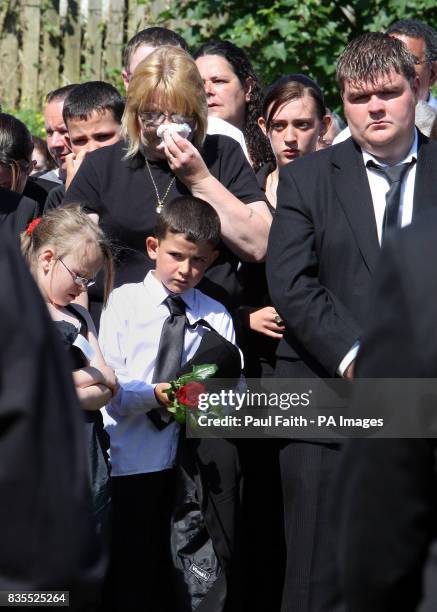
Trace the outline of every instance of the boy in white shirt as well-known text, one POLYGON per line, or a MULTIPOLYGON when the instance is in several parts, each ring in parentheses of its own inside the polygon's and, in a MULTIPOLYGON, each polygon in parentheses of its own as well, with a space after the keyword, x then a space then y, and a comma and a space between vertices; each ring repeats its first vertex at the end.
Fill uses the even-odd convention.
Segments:
MULTIPOLYGON (((169 560, 169 529, 174 493, 174 467, 180 427, 174 421, 160 431, 148 416, 149 411, 162 412, 169 399, 163 390, 168 387, 168 380, 153 381, 166 320, 172 319, 167 301, 169 296, 181 298, 186 320, 191 325, 201 318, 227 340, 234 344, 235 337, 232 319, 223 305, 195 289, 206 270, 217 257, 220 237, 220 220, 215 210, 205 202, 190 195, 180 197, 167 204, 159 216, 155 236, 146 238, 148 256, 156 262, 156 270, 148 272, 142 283, 127 284, 114 290, 101 317, 99 340, 106 361, 115 371, 121 388, 106 409, 105 424, 110 437, 113 492, 114 551, 113 555, 116 608, 137 610, 143 607, 162 611, 175 609, 171 601, 171 587, 168 582, 169 560)), ((191 359, 199 346, 203 333, 210 333, 202 326, 184 327, 181 365, 191 359)))

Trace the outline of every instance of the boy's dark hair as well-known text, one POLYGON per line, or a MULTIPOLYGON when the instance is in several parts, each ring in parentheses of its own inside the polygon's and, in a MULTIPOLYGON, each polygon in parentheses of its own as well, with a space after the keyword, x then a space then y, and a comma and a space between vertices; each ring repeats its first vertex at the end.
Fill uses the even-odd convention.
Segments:
POLYGON ((354 39, 348 44, 338 60, 336 77, 342 93, 346 82, 356 85, 368 82, 374 84, 383 76, 387 75, 393 70, 398 74, 406 78, 412 84, 416 75, 414 65, 414 58, 403 42, 384 33, 371 32, 362 35, 354 39))
POLYGON ((203 242, 208 242, 211 246, 216 247, 220 241, 221 233, 221 228, 219 216, 213 207, 205 201, 190 195, 175 198, 163 207, 162 211, 158 216, 157 224, 155 228, 155 233, 157 240, 163 240, 168 232, 175 234, 183 234, 186 239, 194 243, 203 242))
POLYGON ((425 44, 426 61, 431 62, 437 59, 437 32, 430 26, 418 20, 412 19, 401 19, 390 25, 386 31, 386 34, 397 34, 406 36, 410 38, 423 39, 425 44))
POLYGON ((46 94, 46 103, 48 104, 55 100, 64 100, 75 87, 77 87, 77 84, 71 84, 52 90, 46 94))
POLYGON ((63 108, 63 119, 66 126, 69 120, 74 119, 87 120, 93 112, 103 113, 105 111, 110 111, 115 121, 120 124, 124 109, 125 101, 116 88, 110 84, 102 81, 91 81, 77 85, 67 96, 63 108))
POLYGON ((157 48, 163 46, 174 46, 179 47, 188 52, 188 45, 182 36, 171 30, 163 27, 151 27, 142 30, 136 34, 128 41, 123 54, 123 61, 124 69, 128 72, 131 56, 140 46, 145 45, 157 48))

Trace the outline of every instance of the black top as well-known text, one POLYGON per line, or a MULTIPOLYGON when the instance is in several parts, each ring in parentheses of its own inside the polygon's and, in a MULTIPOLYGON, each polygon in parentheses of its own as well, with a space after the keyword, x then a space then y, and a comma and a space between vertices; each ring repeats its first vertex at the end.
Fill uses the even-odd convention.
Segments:
POLYGON ((0 187, 0 225, 3 225, 12 234, 17 236, 26 229, 28 225, 38 214, 38 204, 36 201, 17 193, 0 187))
POLYGON ((57 184, 52 181, 47 180, 36 177, 30 176, 27 181, 24 189, 23 194, 37 202, 39 206, 38 211, 38 216, 40 216, 43 212, 47 197, 51 190, 56 187, 57 184))
POLYGON ((48 194, 46 199, 44 208, 44 212, 51 209, 56 208, 63 202, 65 195, 65 188, 64 184, 55 184, 55 186, 48 194))
MULTIPOLYGON (((145 250, 145 238, 153 234, 156 221, 156 193, 141 153, 131 160, 122 159, 126 151, 126 145, 123 140, 113 145, 102 148, 87 155, 65 196, 65 202, 84 202, 88 210, 99 215, 101 226, 119 249, 116 266, 115 287, 128 282, 140 282, 148 271, 154 267, 145 250)), ((264 199, 264 195, 258 188, 255 175, 238 144, 230 138, 220 135, 206 136, 202 152, 203 158, 212 175, 220 181, 233 195, 246 204, 264 199)), ((240 303, 240 288, 236 273, 238 258, 223 245, 220 256, 198 287, 231 309, 240 303)), ((166 161, 156 161, 149 164, 160 195, 164 196, 173 175, 166 161)), ((166 198, 167 202, 180 195, 188 194, 189 190, 176 178, 166 198)), ((90 291, 90 302, 102 302, 102 283, 97 283, 90 291)))

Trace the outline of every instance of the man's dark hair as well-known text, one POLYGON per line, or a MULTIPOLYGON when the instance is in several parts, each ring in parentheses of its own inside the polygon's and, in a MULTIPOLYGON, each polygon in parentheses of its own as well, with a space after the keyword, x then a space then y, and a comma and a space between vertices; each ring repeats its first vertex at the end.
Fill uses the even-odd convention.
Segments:
POLYGON ((124 69, 128 72, 131 57, 133 54, 139 47, 144 45, 158 48, 162 46, 174 46, 179 47, 188 52, 188 45, 182 36, 171 30, 163 27, 151 27, 142 30, 136 34, 128 41, 123 54, 123 61, 124 69))
POLYGON ((183 234, 186 239, 194 243, 208 242, 214 247, 220 242, 221 229, 219 216, 213 207, 205 201, 190 195, 177 197, 164 206, 161 212, 158 216, 157 224, 155 228, 155 235, 158 240, 163 240, 168 232, 175 234, 183 234))
POLYGON ((426 61, 431 62, 437 59, 437 32, 429 25, 414 19, 401 19, 390 25, 385 34, 397 34, 406 36, 410 38, 423 39, 425 44, 426 61))
POLYGON ((48 104, 55 100, 64 100, 67 96, 78 84, 70 84, 65 86, 52 90, 46 95, 46 103, 48 104))
POLYGON ((91 81, 76 86, 68 95, 63 106, 63 120, 66 125, 69 120, 74 119, 87 120, 93 112, 102 113, 105 111, 110 111, 115 121, 120 124, 124 110, 125 101, 116 88, 110 84, 102 81, 91 81))
POLYGON ((381 77, 389 74, 393 70, 404 77, 412 84, 416 76, 414 58, 403 42, 384 33, 365 33, 354 39, 348 44, 338 60, 336 78, 342 92, 346 81, 355 85, 368 82, 375 84, 381 77))

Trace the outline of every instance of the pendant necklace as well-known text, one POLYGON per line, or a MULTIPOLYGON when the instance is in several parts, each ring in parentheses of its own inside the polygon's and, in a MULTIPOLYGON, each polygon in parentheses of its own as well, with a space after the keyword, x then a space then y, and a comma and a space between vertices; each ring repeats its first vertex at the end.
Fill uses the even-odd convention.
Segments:
POLYGON ((162 198, 161 197, 151 171, 147 158, 145 158, 146 166, 148 170, 151 181, 155 190, 157 200, 156 205, 156 211, 159 215, 163 208, 165 201, 172 186, 177 176, 173 176, 162 198))

